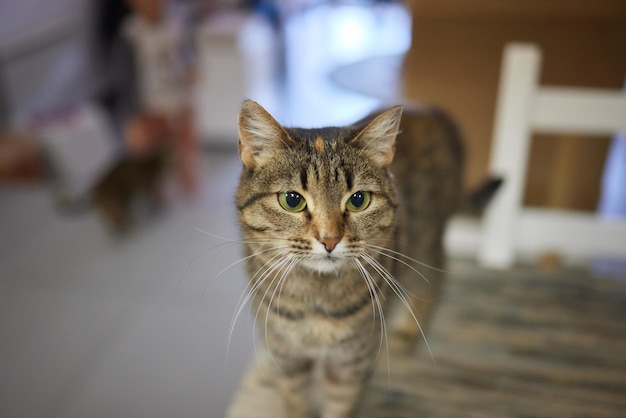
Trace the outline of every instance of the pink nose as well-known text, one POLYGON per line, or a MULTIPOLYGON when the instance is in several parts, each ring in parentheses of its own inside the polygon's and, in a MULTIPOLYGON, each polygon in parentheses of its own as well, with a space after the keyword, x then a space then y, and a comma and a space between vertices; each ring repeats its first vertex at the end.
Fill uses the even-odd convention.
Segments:
POLYGON ((321 242, 324 246, 327 252, 332 252, 336 246, 341 240, 341 238, 331 237, 326 237, 318 239, 320 243, 321 242))

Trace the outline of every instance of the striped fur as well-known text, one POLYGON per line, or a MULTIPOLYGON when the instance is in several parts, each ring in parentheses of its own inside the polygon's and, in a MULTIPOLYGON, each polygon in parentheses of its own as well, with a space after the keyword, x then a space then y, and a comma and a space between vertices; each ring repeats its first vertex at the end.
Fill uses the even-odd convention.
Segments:
POLYGON ((425 319, 424 306, 428 307, 440 287, 440 271, 423 267, 417 260, 437 268, 443 267, 442 236, 446 220, 459 202, 463 151, 455 129, 443 114, 427 109, 409 109, 401 120, 402 107, 396 107, 342 128, 303 129, 281 127, 257 102, 245 101, 239 115, 239 153, 244 165, 236 197, 237 210, 244 243, 252 306, 265 342, 266 355, 259 357, 273 364, 274 373, 261 381, 277 387, 282 392, 288 418, 307 418, 315 415, 315 408, 309 398, 315 368, 321 370, 326 394, 319 409, 323 418, 353 417, 362 390, 377 357, 388 342, 387 335, 409 346, 418 340, 420 332, 416 321, 425 319), (280 205, 278 194, 295 191, 306 200, 306 208, 291 213, 280 205), (370 205, 360 211, 351 210, 348 202, 357 191, 371 193, 370 205), (428 285, 419 275, 429 278, 428 285))

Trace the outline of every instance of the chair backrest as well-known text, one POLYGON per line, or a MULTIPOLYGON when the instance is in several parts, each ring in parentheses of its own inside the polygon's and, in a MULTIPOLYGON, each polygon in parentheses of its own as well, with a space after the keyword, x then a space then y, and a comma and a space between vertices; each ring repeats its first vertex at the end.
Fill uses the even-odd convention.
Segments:
POLYGON ((481 243, 478 256, 479 262, 485 267, 506 268, 515 263, 517 252, 536 253, 549 250, 574 258, 590 258, 596 255, 626 258, 626 222, 609 222, 590 214, 572 211, 523 208, 522 203, 532 132, 579 134, 613 134, 626 129, 626 93, 621 90, 611 90, 539 86, 541 52, 536 45, 512 43, 505 47, 500 78, 489 172, 504 177, 505 183, 486 212, 483 220, 481 243))

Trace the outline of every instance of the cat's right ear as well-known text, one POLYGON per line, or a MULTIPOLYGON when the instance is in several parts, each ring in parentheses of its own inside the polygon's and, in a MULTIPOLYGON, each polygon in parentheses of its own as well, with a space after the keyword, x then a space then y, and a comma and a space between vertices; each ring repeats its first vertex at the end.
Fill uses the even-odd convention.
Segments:
POLYGON ((386 167, 392 162, 395 152, 396 137, 399 132, 402 110, 402 106, 396 106, 386 111, 381 113, 368 123, 358 134, 355 138, 350 141, 350 144, 359 148, 377 164, 382 167, 386 167))
POLYGON ((280 149, 287 148, 294 143, 292 139, 283 127, 259 104, 251 100, 246 100, 242 105, 240 109, 238 119, 239 141, 239 156, 247 169, 251 169, 264 164, 275 157, 275 152, 280 149))

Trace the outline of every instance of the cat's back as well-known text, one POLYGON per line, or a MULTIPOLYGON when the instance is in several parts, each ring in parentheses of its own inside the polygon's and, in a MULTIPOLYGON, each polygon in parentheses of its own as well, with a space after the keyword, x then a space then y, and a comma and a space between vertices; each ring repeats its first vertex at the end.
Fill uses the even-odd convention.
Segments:
POLYGON ((462 177, 464 165, 464 145, 459 130, 453 120, 442 110, 431 107, 413 105, 405 107, 396 144, 396 153, 391 169, 395 176, 399 190, 405 201, 413 211, 426 211, 428 215, 446 218, 458 208, 462 195, 462 177))
POLYGON ((397 143, 396 160, 394 166, 395 172, 399 175, 402 169, 410 167, 419 170, 442 170, 451 174, 460 175, 463 168, 464 154, 464 147, 459 130, 455 123, 447 113, 440 109, 432 107, 412 105, 404 107, 397 143))
POLYGON ((394 175, 401 202, 400 227, 400 240, 411 245, 403 248, 409 255, 437 266, 442 266, 444 261, 443 246, 443 237, 446 224, 451 215, 459 208, 463 198, 464 145, 460 132, 453 120, 443 111, 433 107, 409 105, 404 107, 399 133, 396 144, 396 151, 391 170, 394 175))

